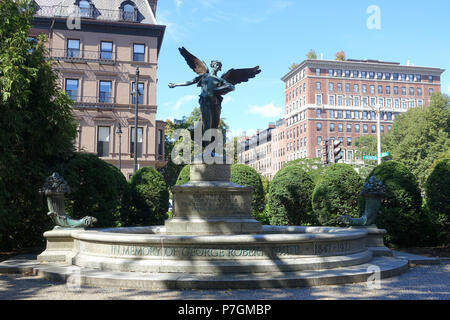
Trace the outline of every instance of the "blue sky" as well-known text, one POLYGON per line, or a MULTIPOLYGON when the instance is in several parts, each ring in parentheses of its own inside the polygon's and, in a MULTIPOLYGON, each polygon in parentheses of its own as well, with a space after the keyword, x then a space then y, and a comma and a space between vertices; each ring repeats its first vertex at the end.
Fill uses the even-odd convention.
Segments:
POLYGON ((221 60, 224 72, 231 68, 244 68, 259 65, 263 72, 256 78, 237 86, 236 91, 227 95, 222 106, 222 116, 230 126, 233 133, 238 134, 245 130, 248 134, 267 127, 268 123, 276 121, 282 114, 284 99, 284 85, 280 79, 289 71, 288 67, 293 63, 303 61, 307 52, 312 48, 325 59, 333 60, 335 52, 345 50, 348 59, 374 59, 399 62, 406 65, 408 61, 417 66, 438 67, 447 70, 442 77, 442 91, 450 95, 450 21, 448 17, 450 2, 446 0, 431 0, 427 1, 409 0, 386 1, 382 0, 307 1, 289 0, 160 0, 158 4, 157 21, 168 26, 159 58, 157 99, 158 107, 157 118, 162 120, 186 117, 198 103, 199 88, 195 86, 168 89, 169 82, 181 82, 193 79, 195 75, 176 48, 183 46, 196 56, 208 63, 212 60, 221 60), (380 29, 369 29, 366 22, 373 14, 366 11, 372 4, 380 9, 380 29))

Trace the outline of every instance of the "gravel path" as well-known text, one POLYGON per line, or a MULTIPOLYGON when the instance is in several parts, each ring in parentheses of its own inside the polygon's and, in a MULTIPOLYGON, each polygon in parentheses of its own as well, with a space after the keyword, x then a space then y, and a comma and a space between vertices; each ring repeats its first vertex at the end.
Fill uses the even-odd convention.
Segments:
POLYGON ((39 300, 108 300, 112 299, 131 300, 201 300, 205 299, 212 300, 306 300, 333 299, 399 299, 406 300, 415 299, 431 299, 450 300, 450 261, 446 260, 439 265, 423 265, 412 268, 406 273, 396 277, 382 280, 380 289, 369 289, 365 283, 335 286, 325 286, 308 288, 288 289, 233 290, 142 290, 115 288, 90 288, 84 287, 79 290, 71 289, 63 283, 49 281, 32 276, 20 275, 10 275, 0 274, 0 300, 20 300, 24 299, 39 300))

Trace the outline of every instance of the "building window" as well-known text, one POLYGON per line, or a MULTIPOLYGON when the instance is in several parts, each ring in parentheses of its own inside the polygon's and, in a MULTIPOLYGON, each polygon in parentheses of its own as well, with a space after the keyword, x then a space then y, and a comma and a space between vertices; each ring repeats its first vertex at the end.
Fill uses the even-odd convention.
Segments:
POLYGON ((84 0, 80 0, 78 6, 79 6, 80 14, 81 17, 90 17, 91 15, 91 10, 89 1, 84 0))
POLYGON ((363 106, 368 106, 368 97, 364 97, 362 98, 363 104, 363 106))
POLYGON ((336 70, 337 76, 338 77, 342 77, 342 70, 336 70))
POLYGON ((354 111, 353 115, 354 113, 354 119, 359 119, 359 111, 354 111))
POLYGON ((369 125, 365 124, 363 126, 363 133, 368 133, 368 126, 369 125))
POLYGON ((99 84, 99 102, 104 103, 109 103, 111 102, 112 92, 112 82, 110 81, 100 81, 99 84))
POLYGON ((335 96, 329 96, 329 104, 331 105, 335 105, 335 96))
POLYGON ((362 93, 367 93, 367 86, 368 85, 364 84, 362 86, 362 93))
POLYGON ((348 110, 347 109, 345 118, 347 119, 351 119, 351 111, 348 110))
POLYGON ((429 95, 432 95, 433 91, 433 88, 429 88, 429 95))
POLYGON ((417 88, 417 94, 418 96, 422 96, 422 88, 417 88))
POLYGON ((347 160, 353 160, 353 152, 352 150, 348 150, 347 153, 347 160))
POLYGON ((318 132, 322 131, 322 123, 317 123, 316 126, 316 128, 318 132))
POLYGON ((396 86, 394 86, 394 94, 397 95, 399 94, 399 88, 396 86))
POLYGON ((387 99, 386 100, 386 104, 387 108, 392 108, 392 100, 393 99, 389 98, 387 99))
POLYGON ((358 93, 359 91, 359 85, 358 84, 354 84, 353 88, 354 92, 354 93, 358 93))
POLYGON ((368 112, 367 111, 363 111, 362 118, 363 120, 367 120, 368 114, 368 112))
POLYGON ((348 84, 345 85, 346 89, 345 88, 346 92, 350 92, 350 87, 351 89, 350 84, 346 83, 348 84))
POLYGON ((375 73, 373 72, 369 72, 369 79, 374 79, 375 75, 375 73))
MULTIPOLYGON (((142 127, 138 127, 137 134, 137 158, 142 157, 142 153, 143 135, 143 129, 142 127)), ((134 158, 134 148, 135 134, 135 130, 133 126, 131 129, 130 146, 130 150, 131 158, 134 158)))
POLYGON ((329 85, 329 91, 332 91, 330 92, 334 91, 334 84, 330 82, 329 85))
POLYGON ((375 94, 375 87, 376 86, 372 85, 370 87, 370 94, 375 94))
POLYGON ((355 124, 355 131, 356 133, 360 133, 360 125, 359 124, 355 124))
POLYGON ((320 145, 322 141, 322 137, 321 136, 317 136, 317 145, 320 145))
POLYGON ((79 58, 81 57, 80 52, 80 40, 76 39, 68 39, 67 42, 67 57, 75 58, 79 58))
MULTIPOLYGON (((144 102, 144 83, 140 82, 139 83, 138 88, 139 92, 138 101, 139 104, 143 104, 144 102)), ((133 105, 136 104, 136 99, 135 90, 136 84, 134 81, 132 84, 131 98, 132 96, 132 103, 133 105)))
POLYGON ((133 61, 145 61, 145 45, 143 44, 133 44, 133 61))
POLYGON ((340 106, 344 105, 343 104, 343 97, 342 96, 338 96, 337 99, 337 104, 340 106))
POLYGON ((321 74, 321 70, 320 69, 316 69, 316 76, 320 76, 321 74))
POLYGON ((319 90, 317 91, 321 90, 321 83, 320 82, 316 82, 316 90, 319 90))
POLYGON ((113 56, 113 42, 107 41, 101 41, 100 46, 100 58, 103 59, 108 60, 112 60, 113 56))
POLYGON ((364 79, 368 78, 367 77, 367 72, 365 71, 361 71, 361 77, 364 79))
POLYGON ((433 83, 433 76, 429 76, 428 78, 428 82, 431 83, 433 83))
POLYGON ((370 99, 370 106, 375 106, 376 104, 376 98, 372 97, 370 99))
POLYGON ((420 74, 417 74, 416 77, 416 82, 421 82, 422 78, 420 74))
POLYGON ((342 110, 338 110, 337 113, 337 118, 339 119, 343 119, 343 111, 342 110))
POLYGON ((376 133, 376 125, 371 125, 371 131, 372 133, 376 133))
POLYGON ((316 104, 318 105, 322 105, 322 95, 318 94, 317 96, 316 94, 316 104))
MULTIPOLYGON (((329 112, 330 118, 335 118, 335 111, 334 110, 330 110, 329 112)), ((334 99, 334 96, 333 97, 334 99)))
POLYGON ((343 124, 338 124, 338 132, 343 132, 343 124))
POLYGON ((354 105, 355 107, 359 107, 360 105, 360 97, 354 97, 354 105))
POLYGON ((345 77, 350 77, 350 70, 345 70, 345 77))
POLYGON ((384 99, 383 98, 379 98, 378 100, 378 104, 382 107, 384 106, 384 99))
POLYGON ((352 98, 351 97, 347 97, 346 100, 346 106, 351 106, 352 104, 352 98))
POLYGON ((333 77, 334 72, 333 69, 329 69, 329 77, 333 77))
POLYGON ((398 81, 399 79, 399 74, 398 73, 394 73, 393 76, 393 80, 394 80, 398 81))
POLYGON ((384 86, 380 85, 378 87, 378 94, 383 94, 383 87, 384 86))
POLYGON ((321 118, 322 110, 320 109, 316 109, 316 116, 317 118, 321 118))
POLYGON ((383 73, 382 72, 378 72, 377 75, 377 79, 382 79, 383 77, 383 73))
POLYGON ((402 87, 402 95, 406 95, 406 87, 402 87))
POLYGON ((330 124, 329 128, 330 132, 334 132, 335 130, 335 124, 334 123, 330 123, 330 124))
POLYGON ((387 72, 386 74, 385 72, 385 78, 386 80, 390 80, 391 78, 391 74, 387 72))
POLYGON ((395 108, 399 108, 400 106, 400 104, 399 99, 395 99, 394 102, 394 106, 395 108))
POLYGON ((391 87, 390 86, 386 86, 386 94, 389 94, 390 96, 391 92, 391 87))
POLYGON ((342 92, 342 83, 338 83, 337 86, 337 90, 338 92, 342 92))
POLYGON ((135 7, 131 4, 125 4, 123 7, 123 20, 130 21, 136 21, 137 19, 137 11, 135 7))
POLYGON ((352 125, 351 124, 347 124, 346 127, 346 131, 347 133, 351 133, 352 131, 352 125))
POLYGON ((66 79, 65 82, 65 89, 68 95, 72 100, 76 101, 78 96, 79 80, 77 79, 66 79))
POLYGON ((350 147, 352 146, 352 139, 353 138, 349 137, 347 139, 347 146, 350 147))
POLYGON ((109 152, 110 132, 110 127, 99 126, 98 128, 97 143, 97 153, 99 157, 107 157, 109 156, 109 152))

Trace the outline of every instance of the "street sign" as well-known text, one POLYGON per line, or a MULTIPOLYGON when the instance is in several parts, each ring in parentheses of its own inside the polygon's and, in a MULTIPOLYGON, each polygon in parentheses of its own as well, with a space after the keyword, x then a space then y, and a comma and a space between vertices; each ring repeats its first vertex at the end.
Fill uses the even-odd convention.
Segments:
POLYGON ((376 156, 364 156, 363 159, 366 160, 378 160, 378 157, 376 156))
POLYGON ((383 158, 384 157, 388 157, 389 156, 389 152, 385 152, 387 153, 381 153, 380 157, 383 158))

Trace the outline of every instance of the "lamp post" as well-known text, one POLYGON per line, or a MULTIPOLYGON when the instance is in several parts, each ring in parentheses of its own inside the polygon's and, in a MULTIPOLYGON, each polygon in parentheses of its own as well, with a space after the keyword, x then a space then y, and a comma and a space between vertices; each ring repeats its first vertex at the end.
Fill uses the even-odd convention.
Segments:
POLYGON ((137 67, 136 70, 135 91, 134 89, 135 99, 135 117, 134 146, 134 172, 135 174, 138 169, 137 159, 137 148, 138 128, 138 118, 139 98, 139 73, 140 75, 139 67, 137 67))
POLYGON ((121 137, 122 133, 123 133, 121 129, 121 126, 120 121, 116 132, 118 134, 119 138, 119 169, 121 172, 121 137))

